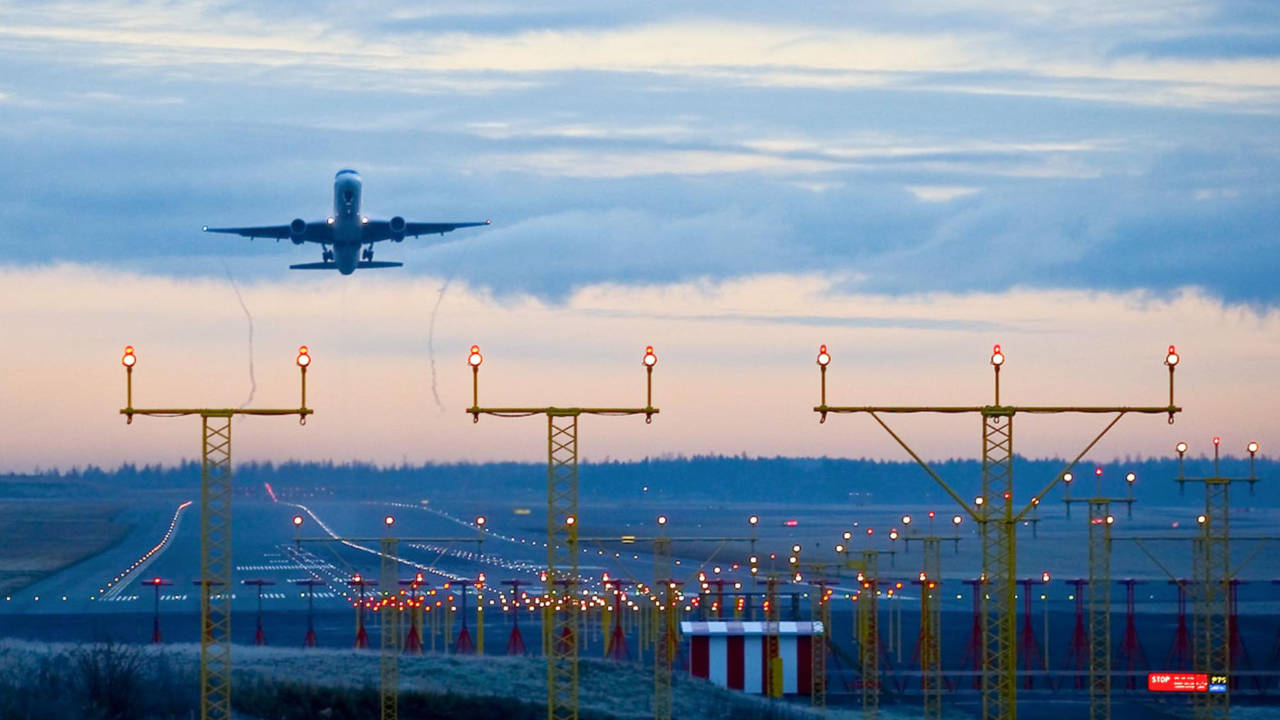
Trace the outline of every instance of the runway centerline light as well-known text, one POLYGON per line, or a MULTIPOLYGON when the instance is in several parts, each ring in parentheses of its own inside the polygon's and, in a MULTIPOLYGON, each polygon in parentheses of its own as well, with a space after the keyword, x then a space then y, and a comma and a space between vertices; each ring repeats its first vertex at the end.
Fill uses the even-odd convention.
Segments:
POLYGON ((825 367, 829 365, 831 357, 828 351, 827 345, 823 344, 820 347, 816 360, 817 364, 821 367, 825 367))

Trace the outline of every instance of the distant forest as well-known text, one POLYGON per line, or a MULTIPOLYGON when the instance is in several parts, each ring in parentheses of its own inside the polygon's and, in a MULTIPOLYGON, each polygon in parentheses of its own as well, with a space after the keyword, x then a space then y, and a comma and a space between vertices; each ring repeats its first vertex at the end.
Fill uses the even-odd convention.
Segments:
MULTIPOLYGON (((580 496, 583 501, 627 499, 727 502, 764 498, 780 503, 922 504, 942 501, 946 496, 914 462, 855 459, 724 456, 694 456, 584 463, 580 467, 580 496)), ((362 499, 453 497, 482 492, 521 501, 546 498, 546 466, 540 463, 435 463, 381 467, 366 463, 285 462, 237 464, 234 473, 239 495, 265 495, 264 483, 269 483, 282 498, 328 496, 362 499)), ((96 468, 0 475, 0 497, 118 496, 130 490, 188 492, 199 485, 200 464, 190 462, 171 467, 126 465, 113 469, 96 468)), ((1158 505, 1184 505, 1204 496, 1201 484, 1189 485, 1180 500, 1175 459, 1134 459, 1105 463, 1103 493, 1114 498, 1125 495, 1124 473, 1137 473, 1134 495, 1143 502, 1158 505)), ((1015 459, 1018 495, 1028 498, 1065 467, 1064 459, 1015 459)), ((966 498, 978 494, 982 465, 969 458, 934 462, 933 469, 966 498)), ((1260 458, 1256 465, 1257 481, 1251 504, 1280 506, 1280 462, 1260 458)), ((1095 494, 1094 464, 1086 460, 1076 467, 1072 497, 1086 497, 1095 494)), ((1229 458, 1220 463, 1222 476, 1243 477, 1249 474, 1247 459, 1229 458)), ((1197 458, 1186 461, 1186 475, 1201 476, 1211 473, 1211 462, 1197 458)), ((1232 486, 1235 498, 1249 496, 1248 485, 1232 486)), ((1060 500, 1062 490, 1055 490, 1051 500, 1060 500)))

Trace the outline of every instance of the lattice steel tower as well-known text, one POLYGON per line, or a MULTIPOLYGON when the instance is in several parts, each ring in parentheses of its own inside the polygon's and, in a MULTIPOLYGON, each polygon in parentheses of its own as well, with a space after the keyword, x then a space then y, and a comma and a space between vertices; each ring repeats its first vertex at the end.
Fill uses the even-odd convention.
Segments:
POLYGON ((201 651, 200 656, 201 720, 231 720, 231 651, 230 634, 232 586, 232 477, 231 430, 232 420, 236 415, 279 416, 297 415, 302 425, 313 411, 306 407, 306 375, 311 359, 307 346, 299 347, 296 363, 301 370, 301 401, 299 407, 283 409, 251 408, 134 408, 132 402, 132 373, 138 361, 133 346, 127 346, 121 361, 126 371, 127 406, 119 411, 130 425, 134 416, 173 417, 197 415, 202 419, 201 559, 201 651))
POLYGON ((821 404, 813 409, 824 423, 828 414, 868 413, 979 526, 982 543, 982 579, 990 591, 982 594, 982 715, 988 719, 1012 720, 1017 717, 1016 580, 1016 527, 1071 468, 1126 414, 1167 414, 1170 422, 1181 409, 1173 403, 1173 372, 1180 359, 1171 345, 1164 359, 1169 372, 1169 403, 1162 406, 1029 406, 1000 404, 999 374, 1006 358, 999 345, 994 346, 990 359, 994 372, 994 404, 979 406, 831 406, 826 402, 826 372, 832 357, 824 344, 816 357, 821 373, 821 404), (1078 455, 1020 510, 1015 509, 1013 478, 1013 421, 1017 414, 1079 414, 1115 414, 1111 420, 1078 455), (884 414, 978 414, 982 422, 982 491, 971 503, 963 499, 880 417, 884 414))
POLYGON ((483 359, 478 346, 472 346, 467 360, 473 372, 473 406, 465 410, 477 423, 481 415, 508 417, 546 416, 548 431, 548 480, 546 601, 550 604, 543 610, 548 621, 544 631, 544 644, 547 660, 548 720, 576 720, 578 716, 578 662, 580 642, 580 602, 578 562, 579 551, 578 528, 578 418, 583 415, 623 416, 644 415, 647 424, 660 411, 652 406, 652 373, 658 359, 651 346, 646 348, 642 363, 646 371, 646 405, 642 407, 589 408, 579 407, 480 407, 478 401, 478 375, 483 359))

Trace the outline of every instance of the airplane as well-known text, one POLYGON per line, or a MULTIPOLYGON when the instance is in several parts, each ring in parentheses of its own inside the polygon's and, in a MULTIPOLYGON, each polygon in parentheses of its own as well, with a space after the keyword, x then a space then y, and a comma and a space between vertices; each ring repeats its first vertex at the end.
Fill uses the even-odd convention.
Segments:
POLYGON ((386 240, 401 242, 404 238, 446 233, 460 228, 489 225, 491 221, 450 223, 432 222, 408 222, 398 215, 386 220, 371 219, 360 213, 362 179, 354 169, 342 169, 335 174, 333 215, 323 220, 309 222, 297 217, 286 225, 249 227, 202 228, 206 232, 235 234, 251 238, 289 239, 296 245, 311 242, 322 244, 322 262, 289 265, 292 270, 337 270, 343 275, 351 275, 355 269, 401 267, 404 263, 373 261, 373 243, 386 240))

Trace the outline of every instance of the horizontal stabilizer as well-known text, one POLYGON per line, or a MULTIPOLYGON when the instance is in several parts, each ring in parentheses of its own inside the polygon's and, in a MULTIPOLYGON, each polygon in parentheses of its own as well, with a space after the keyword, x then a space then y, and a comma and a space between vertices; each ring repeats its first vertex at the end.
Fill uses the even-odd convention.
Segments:
MULTIPOLYGON (((338 270, 337 264, 332 262, 315 262, 313 263, 307 263, 290 265, 290 269, 313 270, 338 270)), ((356 269, 388 268, 395 267, 402 267, 404 263, 396 262, 372 261, 363 261, 356 264, 356 269)))

